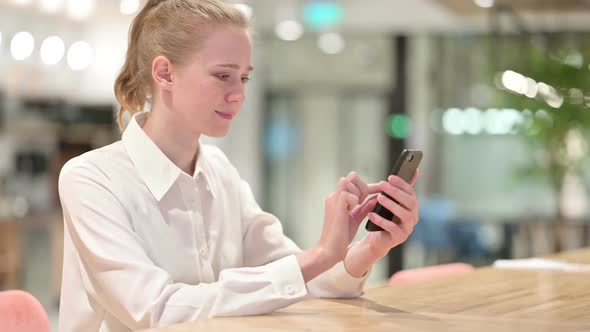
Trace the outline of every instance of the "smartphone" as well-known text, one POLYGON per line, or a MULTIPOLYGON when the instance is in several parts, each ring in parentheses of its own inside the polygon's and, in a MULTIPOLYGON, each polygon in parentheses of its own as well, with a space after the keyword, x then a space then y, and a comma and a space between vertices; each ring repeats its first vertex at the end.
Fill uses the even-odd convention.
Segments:
MULTIPOLYGON (((391 174, 398 176, 408 183, 411 181, 422 159, 422 151, 418 150, 406 149, 401 153, 393 167, 391 174)), ((388 220, 398 223, 400 222, 399 218, 379 203, 378 202, 373 211, 375 213, 388 220)), ((369 220, 368 221, 365 227, 367 231, 382 231, 383 229, 369 220)), ((382 193, 396 202, 398 202, 390 196, 382 192, 382 193)))

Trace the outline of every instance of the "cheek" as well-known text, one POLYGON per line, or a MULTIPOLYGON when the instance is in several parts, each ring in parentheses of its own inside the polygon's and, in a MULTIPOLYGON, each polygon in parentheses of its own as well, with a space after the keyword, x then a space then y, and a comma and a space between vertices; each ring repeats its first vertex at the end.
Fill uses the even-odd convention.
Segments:
POLYGON ((198 105, 202 105, 208 102, 211 89, 207 83, 197 80, 191 81, 185 81, 178 85, 176 91, 176 98, 181 107, 194 107, 198 105))

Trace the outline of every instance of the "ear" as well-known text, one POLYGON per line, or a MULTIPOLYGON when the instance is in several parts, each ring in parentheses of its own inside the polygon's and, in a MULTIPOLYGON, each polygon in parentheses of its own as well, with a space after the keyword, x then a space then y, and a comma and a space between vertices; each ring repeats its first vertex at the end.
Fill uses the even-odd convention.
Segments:
POLYGON ((156 86, 157 86, 164 90, 168 91, 171 89, 173 78, 173 66, 169 59, 161 55, 156 57, 153 61, 152 66, 152 77, 156 86))

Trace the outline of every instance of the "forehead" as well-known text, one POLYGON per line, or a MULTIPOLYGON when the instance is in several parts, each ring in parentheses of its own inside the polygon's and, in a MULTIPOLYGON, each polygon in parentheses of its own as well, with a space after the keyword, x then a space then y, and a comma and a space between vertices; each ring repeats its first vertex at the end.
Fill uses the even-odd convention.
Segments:
POLYGON ((197 56, 202 60, 206 62, 214 62, 235 63, 247 67, 251 65, 251 41, 250 36, 247 30, 242 28, 230 26, 213 27, 208 33, 201 49, 197 52, 197 56))

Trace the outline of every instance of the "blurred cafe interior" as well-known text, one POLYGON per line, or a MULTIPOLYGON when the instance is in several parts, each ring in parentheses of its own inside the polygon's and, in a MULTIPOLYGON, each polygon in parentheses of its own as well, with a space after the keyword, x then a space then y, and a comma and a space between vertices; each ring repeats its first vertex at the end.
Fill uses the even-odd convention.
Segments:
MULTIPOLYGON (((247 88, 246 101, 227 138, 202 140, 220 147, 250 184, 261 207, 280 218, 286 234, 304 249, 313 245, 319 239, 325 197, 334 189, 339 178, 354 170, 370 183, 385 179, 403 148, 422 149, 421 175, 415 187, 420 203, 420 221, 407 243, 394 249, 372 269, 368 286, 383 285, 393 273, 401 270, 460 261, 480 268, 497 260, 540 256, 590 245, 588 144, 590 139, 590 1, 586 0, 231 0, 253 20, 255 71, 247 88)), ((56 182, 61 168, 68 159, 121 139, 115 119, 119 107, 113 94, 113 83, 125 57, 129 24, 146 0, 0 0, 0 289, 24 289, 40 300, 56 329, 62 266, 63 224, 56 182)))

